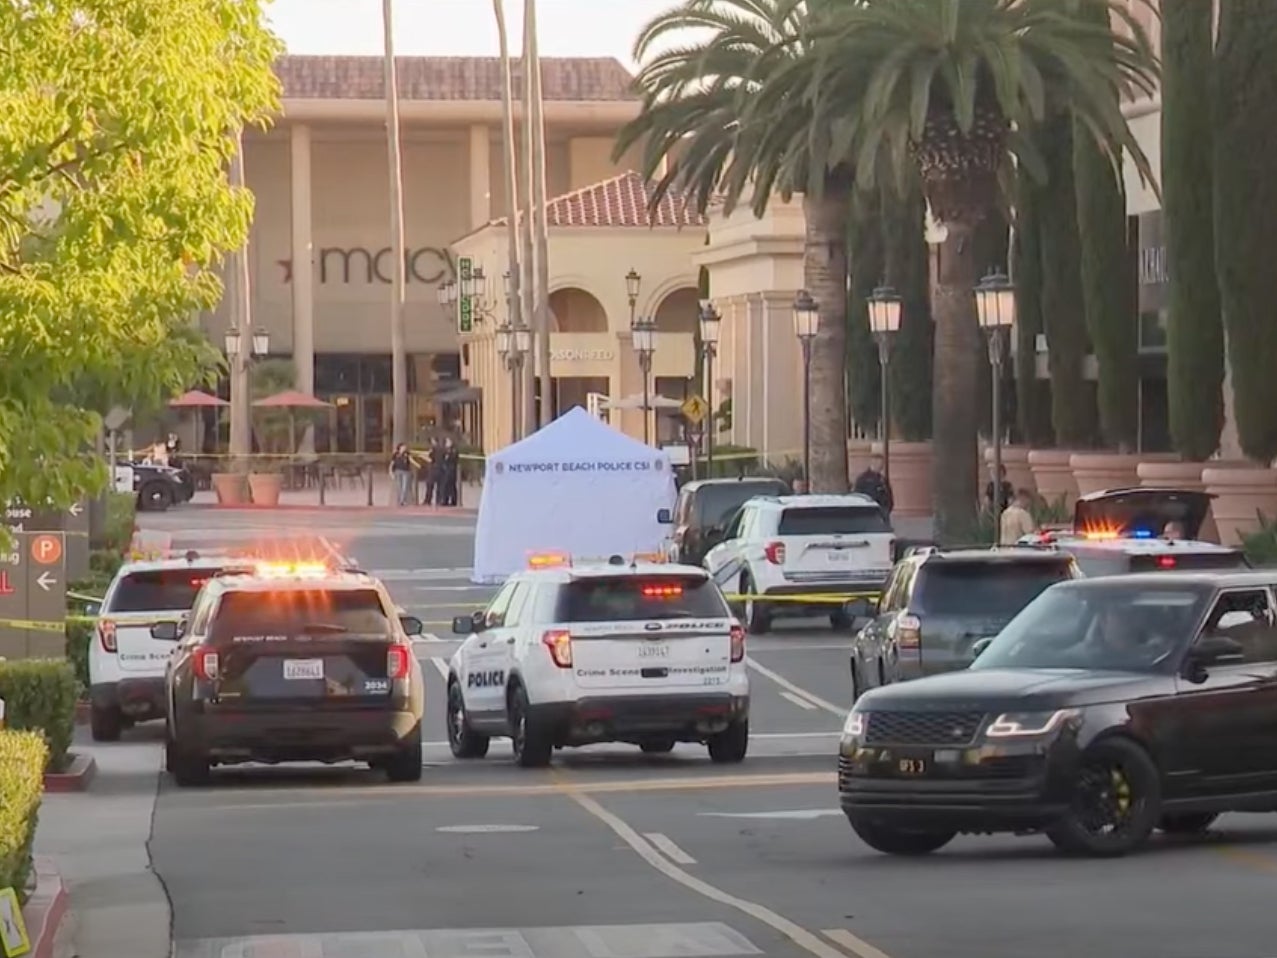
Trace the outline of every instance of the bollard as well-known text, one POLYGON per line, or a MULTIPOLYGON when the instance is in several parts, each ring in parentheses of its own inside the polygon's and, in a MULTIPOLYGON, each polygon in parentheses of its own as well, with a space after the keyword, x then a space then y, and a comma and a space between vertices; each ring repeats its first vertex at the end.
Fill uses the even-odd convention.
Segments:
POLYGON ((318 469, 319 487, 318 491, 319 495, 319 505, 322 506, 326 505, 326 487, 325 472, 322 467, 318 469))
POLYGON ((367 466, 367 506, 371 508, 374 504, 374 493, 373 489, 374 481, 374 471, 372 466, 367 466))

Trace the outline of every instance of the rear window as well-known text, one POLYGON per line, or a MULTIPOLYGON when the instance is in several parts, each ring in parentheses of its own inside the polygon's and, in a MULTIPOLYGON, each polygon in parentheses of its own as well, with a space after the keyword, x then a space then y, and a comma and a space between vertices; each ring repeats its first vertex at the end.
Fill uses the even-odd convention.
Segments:
POLYGON ((313 636, 338 635, 388 637, 393 629, 376 590, 329 590, 315 589, 250 592, 228 592, 223 596, 215 613, 211 630, 214 641, 228 641, 245 637, 309 635, 313 636))
POLYGON ((918 614, 999 617, 1015 615, 1052 584, 1072 578, 1070 561, 1053 562, 1041 561, 1011 563, 1005 562, 963 562, 959 563, 929 562, 924 566, 918 587, 909 608, 918 614))
POLYGON ((726 617, 729 613, 724 600, 711 579, 700 577, 657 576, 643 577, 592 578, 573 581, 561 589, 555 620, 565 622, 599 622, 662 619, 726 617))
POLYGON ((875 506, 849 506, 845 507, 821 507, 791 508, 783 511, 778 528, 778 536, 790 535, 795 536, 837 534, 882 534, 891 532, 891 526, 880 509, 875 506))
POLYGON ((199 590, 207 580, 220 571, 220 567, 210 568, 187 568, 129 573, 119 580, 112 595, 107 612, 128 613, 158 611, 184 611, 190 609, 199 590))
POLYGON ((697 517, 701 523, 708 525, 719 524, 744 503, 755 496, 774 496, 787 495, 790 491, 782 480, 766 480, 712 485, 703 487, 697 492, 695 510, 697 517))
POLYGON ((1133 572, 1192 570, 1212 570, 1249 568, 1249 564, 1241 552, 1228 552, 1226 553, 1195 553, 1171 555, 1132 555, 1130 567, 1133 572))

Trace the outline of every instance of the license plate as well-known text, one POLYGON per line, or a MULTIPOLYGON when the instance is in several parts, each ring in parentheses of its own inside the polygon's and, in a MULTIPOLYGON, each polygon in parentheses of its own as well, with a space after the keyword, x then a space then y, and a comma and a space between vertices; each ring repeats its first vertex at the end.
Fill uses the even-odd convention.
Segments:
POLYGON ((921 776, 926 774, 928 770, 928 764, 925 759, 919 758, 901 758, 897 760, 897 769, 900 774, 906 776, 921 776))
POLYGON ((662 658, 668 658, 670 654, 670 646, 665 643, 648 643, 639 647, 639 658, 643 659, 662 658))
POLYGON ((850 553, 842 550, 830 550, 827 554, 828 561, 831 563, 846 563, 850 561, 850 553))
POLYGON ((312 680, 324 678, 324 661, 320 659, 285 659, 283 663, 283 677, 287 680, 312 680))

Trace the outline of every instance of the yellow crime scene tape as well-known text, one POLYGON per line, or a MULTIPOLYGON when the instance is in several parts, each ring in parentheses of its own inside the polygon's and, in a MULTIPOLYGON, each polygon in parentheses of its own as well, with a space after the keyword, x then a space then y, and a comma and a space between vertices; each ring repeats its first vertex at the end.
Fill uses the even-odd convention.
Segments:
POLYGON ((51 632, 61 632, 65 630, 65 621, 41 621, 17 619, 0 619, 0 627, 32 631, 51 632))

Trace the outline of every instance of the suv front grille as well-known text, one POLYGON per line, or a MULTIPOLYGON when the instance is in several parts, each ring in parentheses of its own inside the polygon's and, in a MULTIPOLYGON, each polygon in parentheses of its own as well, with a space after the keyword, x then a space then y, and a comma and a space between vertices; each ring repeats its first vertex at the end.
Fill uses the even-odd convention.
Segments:
POLYGON ((868 746, 913 745, 928 745, 955 747, 967 745, 973 740, 985 717, 983 712, 963 712, 942 711, 938 712, 869 712, 864 744, 868 746))

